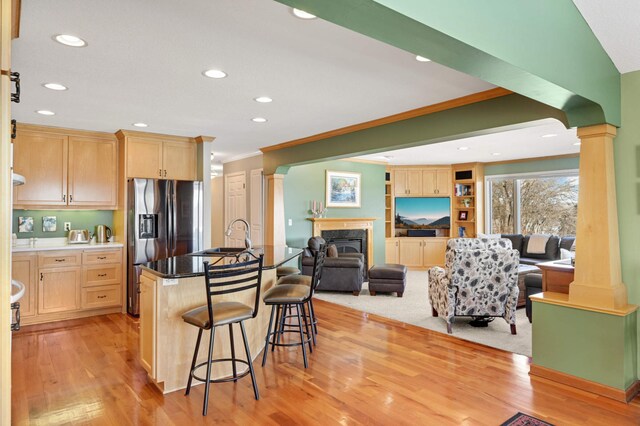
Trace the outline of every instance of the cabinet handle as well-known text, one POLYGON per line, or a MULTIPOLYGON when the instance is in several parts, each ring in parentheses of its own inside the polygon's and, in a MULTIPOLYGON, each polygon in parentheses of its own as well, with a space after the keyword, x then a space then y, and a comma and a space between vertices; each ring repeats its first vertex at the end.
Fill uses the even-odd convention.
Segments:
POLYGON ((43 281, 43 273, 40 273, 40 281, 43 281))
POLYGON ((98 256, 97 259, 100 260, 104 260, 108 258, 105 256, 98 256))
POLYGON ((164 177, 167 177, 167 172, 165 168, 164 173, 164 177))
POLYGON ((72 203, 73 201, 73 196, 71 195, 69 195, 69 203, 72 203))
POLYGON ((17 136, 17 121, 14 119, 12 119, 11 122, 11 129, 12 127, 11 135, 11 139, 15 139, 17 136))
POLYGON ((101 274, 96 275, 99 277, 105 277, 108 275, 105 273, 101 274))
POLYGON ((101 295, 103 296, 97 296, 98 299, 103 299, 107 297, 106 295, 101 295))
POLYGON ((159 169, 159 177, 162 177, 162 169, 159 169))
POLYGON ((63 202, 66 202, 66 194, 63 194, 62 199, 63 202))
POLYGON ((64 262, 67 260, 63 258, 64 259, 55 259, 55 262, 64 262))
POLYGON ((11 101, 16 103, 20 103, 20 95, 21 91, 20 86, 20 73, 16 72, 11 72, 10 75, 10 81, 14 83, 15 83, 15 87, 16 89, 15 93, 11 93, 11 101))

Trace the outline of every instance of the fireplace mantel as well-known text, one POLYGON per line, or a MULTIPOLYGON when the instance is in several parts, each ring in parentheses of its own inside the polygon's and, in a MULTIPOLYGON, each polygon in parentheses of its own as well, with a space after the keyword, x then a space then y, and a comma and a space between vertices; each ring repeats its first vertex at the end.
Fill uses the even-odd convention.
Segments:
POLYGON ((373 223, 377 218, 308 218, 306 219, 312 222, 312 236, 320 236, 323 230, 359 229, 365 229, 367 232, 367 249, 369 261, 369 266, 374 265, 373 246, 373 223))

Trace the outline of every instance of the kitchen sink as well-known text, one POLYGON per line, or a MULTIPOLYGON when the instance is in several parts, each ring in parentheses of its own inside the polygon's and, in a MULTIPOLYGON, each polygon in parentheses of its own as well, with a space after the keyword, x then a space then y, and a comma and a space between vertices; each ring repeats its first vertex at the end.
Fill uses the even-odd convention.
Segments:
POLYGON ((216 247, 214 248, 210 248, 199 252, 191 253, 190 256, 224 256, 228 254, 232 254, 245 252, 248 249, 239 247, 216 247))
POLYGON ((15 280, 11 280, 11 288, 10 303, 14 303, 21 299, 25 292, 25 287, 23 283, 19 281, 15 280))

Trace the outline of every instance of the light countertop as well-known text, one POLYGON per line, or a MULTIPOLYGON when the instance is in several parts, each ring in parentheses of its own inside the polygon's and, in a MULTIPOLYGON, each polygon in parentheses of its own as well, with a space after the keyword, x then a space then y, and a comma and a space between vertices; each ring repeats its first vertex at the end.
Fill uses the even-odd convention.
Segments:
POLYGON ((34 245, 31 245, 29 239, 18 239, 16 245, 12 247, 12 253, 43 251, 74 250, 96 250, 105 249, 122 248, 125 244, 116 242, 110 243, 100 243, 78 244, 68 244, 67 238, 39 238, 34 245))

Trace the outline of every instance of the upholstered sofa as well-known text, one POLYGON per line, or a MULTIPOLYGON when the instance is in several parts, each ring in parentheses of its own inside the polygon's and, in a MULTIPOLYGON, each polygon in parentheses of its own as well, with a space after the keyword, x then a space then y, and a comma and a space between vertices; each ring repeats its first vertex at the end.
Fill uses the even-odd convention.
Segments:
POLYGON ((446 321, 448 334, 452 332, 452 323, 455 316, 488 317, 503 317, 510 326, 512 334, 516 334, 516 311, 519 289, 517 284, 519 251, 512 249, 510 239, 475 238, 457 238, 448 240, 445 257, 445 268, 435 267, 428 270, 429 284, 428 294, 434 316, 440 316, 446 321))
MULTIPOLYGON (((322 278, 316 290, 324 290, 352 292, 355 296, 359 295, 362 288, 364 277, 364 255, 360 253, 339 253, 337 257, 326 257, 324 262, 322 278)), ((314 257, 315 253, 325 241, 322 237, 313 237, 308 240, 308 247, 304 249, 302 256, 301 265, 302 274, 311 276, 313 269, 314 257)))
POLYGON ((555 236, 551 236, 548 240, 546 244, 544 253, 532 253, 528 251, 530 236, 525 236, 521 234, 502 234, 501 237, 511 240, 512 248, 518 250, 520 254, 520 264, 534 265, 543 262, 560 259, 560 249, 570 250, 576 238, 572 236, 561 237, 555 236))

